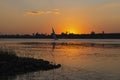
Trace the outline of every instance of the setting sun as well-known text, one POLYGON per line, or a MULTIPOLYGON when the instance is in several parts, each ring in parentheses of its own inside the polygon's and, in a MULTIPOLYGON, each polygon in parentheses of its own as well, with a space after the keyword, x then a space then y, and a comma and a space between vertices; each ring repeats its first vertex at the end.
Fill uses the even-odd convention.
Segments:
POLYGON ((69 33, 78 34, 77 30, 76 30, 72 28, 70 28, 69 33))
POLYGON ((79 29, 78 29, 74 27, 66 27, 68 28, 64 28, 61 30, 65 33, 70 34, 72 33, 75 34, 79 34, 80 33, 79 29))

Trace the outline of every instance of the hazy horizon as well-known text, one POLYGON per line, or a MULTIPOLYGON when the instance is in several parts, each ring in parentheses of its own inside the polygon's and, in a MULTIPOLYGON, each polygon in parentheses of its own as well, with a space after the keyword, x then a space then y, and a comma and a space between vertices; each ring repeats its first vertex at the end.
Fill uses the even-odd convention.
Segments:
POLYGON ((20 1, 12 0, 1 0, 0 3, 0 10, 1 8, 0 17, 0 33, 7 34, 29 34, 37 32, 40 33, 45 33, 50 34, 51 32, 51 28, 54 27, 56 33, 59 34, 62 32, 66 32, 78 34, 89 33, 92 31, 95 31, 96 33, 100 33, 103 31, 106 33, 120 33, 120 9, 120 0, 99 0, 101 1, 93 0, 50 0, 18 0, 20 1))

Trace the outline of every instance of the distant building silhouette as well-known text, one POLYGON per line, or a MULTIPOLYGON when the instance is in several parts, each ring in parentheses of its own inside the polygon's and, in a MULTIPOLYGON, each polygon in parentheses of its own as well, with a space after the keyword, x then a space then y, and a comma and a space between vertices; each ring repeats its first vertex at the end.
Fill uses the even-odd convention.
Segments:
POLYGON ((92 30, 91 35, 95 35, 95 32, 93 31, 92 30))
POLYGON ((103 36, 105 34, 103 30, 102 32, 103 36))

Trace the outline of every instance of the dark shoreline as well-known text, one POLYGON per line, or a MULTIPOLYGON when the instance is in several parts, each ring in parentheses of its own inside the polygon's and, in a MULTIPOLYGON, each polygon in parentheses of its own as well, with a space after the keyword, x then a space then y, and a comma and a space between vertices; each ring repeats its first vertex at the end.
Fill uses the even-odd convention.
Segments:
POLYGON ((41 70, 48 70, 60 68, 62 66, 59 64, 53 64, 48 61, 46 61, 42 59, 36 59, 23 57, 19 57, 13 54, 8 54, 0 53, 0 75, 3 76, 10 76, 22 74, 26 73, 33 72, 41 70))
MULTIPOLYGON (((120 39, 120 33, 100 33, 94 34, 96 33, 86 34, 77 34, 69 33, 71 34, 64 33, 60 33, 62 34, 56 34, 56 37, 59 39, 120 39)), ((12 39, 10 38, 21 39, 52 39, 52 34, 48 35, 50 34, 43 34, 35 33, 37 34, 32 35, 34 34, 21 34, 23 35, 17 34, 4 34, 0 35, 0 39, 8 38, 12 39)))

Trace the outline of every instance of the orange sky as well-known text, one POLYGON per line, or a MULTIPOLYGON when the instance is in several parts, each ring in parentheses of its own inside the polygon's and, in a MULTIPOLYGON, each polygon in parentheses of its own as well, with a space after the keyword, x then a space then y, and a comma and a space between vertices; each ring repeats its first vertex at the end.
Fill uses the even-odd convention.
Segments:
POLYGON ((22 0, 18 1, 12 0, 1 0, 0 3, 0 11, 1 9, 0 16, 0 33, 6 34, 4 33, 13 34, 19 33, 22 34, 28 33, 29 34, 36 32, 43 33, 51 34, 51 28, 54 27, 56 32, 56 33, 67 32, 65 31, 72 33, 90 33, 91 31, 100 32, 104 31, 108 33, 116 33, 120 32, 120 8, 120 1, 118 0, 103 0, 99 1, 93 0, 52 0, 44 0, 46 1, 40 0, 22 0))

